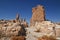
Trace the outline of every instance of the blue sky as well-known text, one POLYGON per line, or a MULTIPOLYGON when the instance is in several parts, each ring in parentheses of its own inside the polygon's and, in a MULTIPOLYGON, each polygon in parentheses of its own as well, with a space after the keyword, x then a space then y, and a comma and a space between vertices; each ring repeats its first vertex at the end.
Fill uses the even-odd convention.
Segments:
POLYGON ((38 5, 43 5, 45 8, 46 19, 52 20, 54 22, 60 22, 60 0, 0 0, 0 19, 15 19, 15 17, 17 13, 18 12, 21 18, 24 18, 29 22, 32 15, 32 8, 38 5))

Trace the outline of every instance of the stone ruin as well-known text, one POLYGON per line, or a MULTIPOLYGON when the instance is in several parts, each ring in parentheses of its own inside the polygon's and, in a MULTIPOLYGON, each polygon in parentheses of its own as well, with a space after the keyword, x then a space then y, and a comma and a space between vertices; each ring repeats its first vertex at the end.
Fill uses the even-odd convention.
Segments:
POLYGON ((29 26, 28 25, 26 21, 24 19, 23 21, 20 19, 18 14, 17 13, 16 18, 15 20, 0 20, 0 40, 10 40, 14 40, 14 37, 17 39, 20 38, 23 40, 24 39, 25 40, 25 37, 23 36, 26 36, 26 32, 25 28, 29 26), (19 38, 17 38, 17 37, 18 37, 19 38), (13 38, 13 39, 12 39, 12 38, 13 38))
MULTIPOLYGON (((38 5, 38 6, 33 8, 32 11, 33 15, 32 13, 32 17, 30 21, 30 27, 26 28, 27 32, 26 30, 27 37, 26 35, 26 40, 38 40, 38 38, 40 38, 44 36, 49 36, 47 37, 51 36, 57 39, 59 39, 60 35, 60 25, 57 24, 50 21, 47 21, 45 18, 45 10, 43 6, 42 5, 38 5)), ((40 39, 43 40, 45 39, 40 39)))
MULTIPOLYGON (((37 7, 32 8, 32 14, 33 12, 32 17, 30 21, 30 27, 28 24, 25 20, 26 19, 21 20, 23 19, 19 18, 19 14, 16 15, 16 19, 12 20, 2 20, 4 19, 0 20, 0 40, 39 40, 41 39, 39 38, 43 38, 41 37, 46 38, 44 37, 42 36, 46 36, 48 39, 49 36, 53 37, 57 39, 59 39, 60 35, 60 25, 52 22, 50 21, 46 21, 45 16, 45 10, 43 6, 42 5, 38 5, 37 7)), ((40 40, 44 40, 45 39, 42 39, 40 40)))
POLYGON ((37 39, 45 35, 48 36, 56 37, 56 33, 54 28, 55 26, 56 25, 49 21, 45 21, 41 22, 36 22, 34 26, 31 26, 27 28, 26 27, 27 31, 26 34, 27 32, 26 40, 39 40, 37 39))
POLYGON ((34 25, 36 21, 37 22, 40 22, 45 21, 45 10, 43 6, 41 5, 36 6, 38 7, 33 7, 32 10, 32 17, 30 21, 30 25, 34 25))

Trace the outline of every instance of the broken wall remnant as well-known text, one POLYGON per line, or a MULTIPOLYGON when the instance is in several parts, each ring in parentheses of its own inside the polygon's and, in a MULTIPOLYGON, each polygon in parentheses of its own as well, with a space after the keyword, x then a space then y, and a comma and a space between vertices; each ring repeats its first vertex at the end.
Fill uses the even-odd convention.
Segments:
POLYGON ((38 7, 33 7, 32 10, 32 17, 30 21, 30 25, 34 25, 36 21, 37 22, 40 22, 45 21, 45 10, 43 6, 41 5, 36 6, 38 7))

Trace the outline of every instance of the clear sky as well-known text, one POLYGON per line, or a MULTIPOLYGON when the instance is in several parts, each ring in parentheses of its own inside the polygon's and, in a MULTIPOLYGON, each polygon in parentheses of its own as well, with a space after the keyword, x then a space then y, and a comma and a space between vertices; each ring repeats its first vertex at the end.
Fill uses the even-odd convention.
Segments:
POLYGON ((32 8, 38 5, 43 5, 45 8, 46 19, 52 20, 54 22, 60 22, 60 0, 0 0, 0 19, 15 19, 16 13, 18 12, 21 18, 24 18, 29 22, 32 15, 32 8))

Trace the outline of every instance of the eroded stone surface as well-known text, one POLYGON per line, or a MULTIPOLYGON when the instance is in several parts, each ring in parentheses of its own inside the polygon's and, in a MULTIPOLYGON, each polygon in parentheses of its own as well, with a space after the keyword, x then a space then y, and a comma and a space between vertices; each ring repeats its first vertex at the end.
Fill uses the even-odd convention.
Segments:
POLYGON ((60 31, 60 28, 57 27, 60 27, 60 25, 52 23, 51 21, 44 21, 42 22, 36 22, 34 26, 32 28, 31 26, 25 29, 27 29, 26 35, 27 33, 26 40, 38 40, 38 38, 44 36, 44 35, 49 36, 56 37, 60 36, 59 32, 60 33, 59 29, 60 31))
POLYGON ((32 17, 30 21, 30 25, 34 25, 36 21, 37 22, 40 22, 45 21, 45 10, 43 6, 41 5, 36 6, 38 7, 33 7, 32 10, 32 17))

